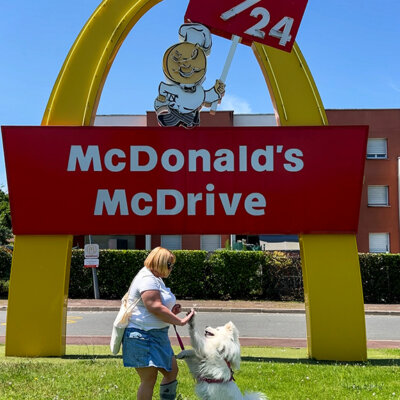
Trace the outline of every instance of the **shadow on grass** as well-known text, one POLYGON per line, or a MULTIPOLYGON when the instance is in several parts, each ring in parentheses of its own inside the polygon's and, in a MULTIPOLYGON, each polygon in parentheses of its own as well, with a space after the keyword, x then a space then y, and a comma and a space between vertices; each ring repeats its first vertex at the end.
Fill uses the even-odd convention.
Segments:
POLYGON ((318 361, 313 359, 303 358, 296 359, 296 358, 265 357, 259 357, 245 356, 240 359, 246 362, 271 363, 292 364, 326 365, 352 365, 356 366, 358 365, 362 366, 366 365, 373 366, 400 366, 400 359, 371 359, 365 362, 360 362, 351 361, 347 362, 341 361, 318 361))
MULTIPOLYGON (((245 356, 240 359, 245 362, 264 363, 291 364, 325 365, 337 365, 370 366, 400 366, 400 359, 371 359, 366 362, 325 361, 318 361, 313 359, 303 358, 297 358, 263 357, 245 356)), ((66 355, 62 357, 62 359, 79 360, 103 360, 122 359, 122 356, 108 355, 104 354, 100 355, 66 355)))
POLYGON ((98 360, 103 359, 107 360, 116 359, 121 359, 122 361, 122 356, 114 355, 108 355, 104 354, 98 355, 92 355, 86 354, 88 355, 66 355, 61 357, 62 359, 81 360, 98 360))

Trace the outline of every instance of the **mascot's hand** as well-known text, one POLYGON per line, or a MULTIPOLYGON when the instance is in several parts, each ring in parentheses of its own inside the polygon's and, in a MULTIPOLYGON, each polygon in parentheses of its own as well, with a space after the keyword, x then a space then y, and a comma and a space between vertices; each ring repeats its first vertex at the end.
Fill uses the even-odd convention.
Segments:
POLYGON ((221 98, 223 97, 225 93, 225 89, 226 85, 220 80, 216 80, 216 82, 214 86, 214 88, 217 93, 221 98))

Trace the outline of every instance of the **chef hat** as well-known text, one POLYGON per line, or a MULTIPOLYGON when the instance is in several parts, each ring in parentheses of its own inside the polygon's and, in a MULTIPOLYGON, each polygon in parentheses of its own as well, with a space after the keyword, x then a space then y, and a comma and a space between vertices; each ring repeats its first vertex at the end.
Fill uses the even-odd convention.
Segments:
POLYGON ((182 24, 179 30, 179 35, 181 40, 189 43, 198 44, 202 48, 207 56, 210 52, 212 44, 212 40, 210 30, 205 26, 201 24, 195 23, 182 24))

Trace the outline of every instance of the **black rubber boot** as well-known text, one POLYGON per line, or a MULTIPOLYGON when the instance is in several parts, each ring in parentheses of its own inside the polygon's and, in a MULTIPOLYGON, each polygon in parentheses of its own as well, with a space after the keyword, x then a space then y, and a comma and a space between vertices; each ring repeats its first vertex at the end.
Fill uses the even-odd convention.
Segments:
POLYGON ((161 384, 160 387, 160 400, 175 400, 176 398, 176 391, 178 382, 176 380, 167 384, 161 384))

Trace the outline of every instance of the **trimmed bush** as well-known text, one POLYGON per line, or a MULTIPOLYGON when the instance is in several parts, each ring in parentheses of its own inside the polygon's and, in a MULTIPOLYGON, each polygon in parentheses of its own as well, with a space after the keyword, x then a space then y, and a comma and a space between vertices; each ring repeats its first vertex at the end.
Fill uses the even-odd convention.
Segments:
POLYGON ((1 246, 0 249, 0 298, 7 298, 8 296, 9 282, 11 269, 12 257, 12 251, 6 247, 1 246))
POLYGON ((365 254, 359 254, 361 272, 364 296, 365 303, 382 303, 395 304, 400 303, 400 254, 374 254, 369 253, 365 254))
POLYGON ((0 249, 0 280, 8 280, 10 279, 10 275, 12 258, 12 251, 9 249, 5 247, 1 246, 0 249))
POLYGON ((286 253, 277 251, 265 253, 266 265, 264 274, 263 291, 265 299, 280 301, 304 301, 304 294, 302 277, 301 260, 298 252, 286 253))
POLYGON ((0 280, 0 299, 6 299, 8 298, 9 282, 9 281, 4 280, 0 280))
MULTIPOLYGON (((222 250, 211 253, 198 250, 175 250, 176 262, 173 273, 165 282, 179 299, 189 298, 194 299, 227 299, 294 301, 303 301, 304 297, 300 255, 296 253, 222 250)), ((360 254, 359 258, 365 303, 400 303, 400 254, 360 254)), ((135 275, 143 266, 149 251, 140 250, 100 250, 100 266, 97 271, 101 299, 122 299, 135 275)), ((92 270, 84 267, 84 250, 73 250, 71 261, 69 298, 94 298, 92 270)), ((0 297, 7 298, 11 265, 12 251, 0 246, 0 297)))
MULTIPOLYGON (((149 251, 141 250, 100 250, 99 267, 97 271, 100 297, 104 299, 121 299, 128 289, 133 278, 136 274, 143 266, 149 251)), ((203 251, 185 251, 172 251, 176 256, 175 273, 172 273, 170 278, 164 280, 178 298, 202 298, 204 288, 205 260, 207 256, 207 252, 203 251)), ((90 268, 84 268, 84 254, 83 250, 74 250, 72 254, 69 298, 94 298, 92 271, 90 268)))
MULTIPOLYGON (((183 251, 173 251, 177 258, 174 272, 165 281, 178 298, 209 299, 229 299, 291 301, 303 301, 304 297, 300 256, 297 252, 289 253, 280 252, 240 251, 223 250, 210 253, 203 251, 183 251)), ((400 254, 359 254, 364 296, 365 303, 400 303, 400 254)), ((133 277, 142 266, 148 252, 140 250, 101 250, 100 255, 100 267, 98 271, 99 286, 101 298, 110 299, 120 299, 125 293, 133 277)), ((69 298, 93 298, 92 271, 83 267, 83 250, 73 250, 69 298)))
MULTIPOLYGON (((129 250, 101 250, 99 258, 99 267, 97 273, 99 287, 100 297, 104 299, 121 299, 128 289, 131 282, 136 273, 141 269, 148 252, 140 250, 131 251, 129 250)), ((93 298, 94 294, 92 268, 84 268, 84 250, 72 250, 71 269, 69 293, 69 298, 93 298)))
POLYGON ((121 299, 128 289, 133 278, 144 265, 144 261, 149 252, 142 250, 133 251, 127 250, 101 250, 100 255, 98 273, 99 289, 101 297, 109 299, 121 299))
POLYGON ((70 274, 69 294, 69 298, 94 298, 92 272, 90 268, 84 268, 84 250, 72 250, 70 274))
POLYGON ((228 300, 231 299, 255 299, 263 297, 263 275, 265 272, 265 256, 263 252, 259 251, 245 251, 241 252, 226 250, 212 252, 206 263, 207 265, 205 280, 205 294, 208 298, 228 300))
POLYGON ((184 250, 172 251, 172 252, 176 257, 176 262, 174 268, 169 278, 165 279, 166 284, 178 298, 182 299, 186 298, 191 299, 199 299, 203 298, 206 292, 207 278, 207 270, 206 261, 208 254, 206 251, 196 250, 191 251, 184 250))

